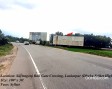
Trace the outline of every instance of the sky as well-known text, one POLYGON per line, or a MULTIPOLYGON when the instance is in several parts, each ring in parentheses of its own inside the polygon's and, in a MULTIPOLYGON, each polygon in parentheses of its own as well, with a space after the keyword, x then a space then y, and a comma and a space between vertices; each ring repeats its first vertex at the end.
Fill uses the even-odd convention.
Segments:
POLYGON ((48 34, 58 32, 56 31, 60 31, 66 34, 70 32, 77 33, 86 34, 90 34, 92 33, 96 35, 104 35, 108 36, 112 38, 112 1, 110 0, 0 0, 0 29, 6 34, 8 34, 19 37, 23 37, 28 38, 29 36, 29 32, 47 32, 48 34))

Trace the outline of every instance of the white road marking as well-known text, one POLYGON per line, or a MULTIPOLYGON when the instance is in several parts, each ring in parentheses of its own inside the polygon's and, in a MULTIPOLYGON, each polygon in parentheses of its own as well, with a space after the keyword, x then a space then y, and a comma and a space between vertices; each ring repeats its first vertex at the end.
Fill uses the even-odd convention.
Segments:
MULTIPOLYGON (((22 46, 28 53, 31 59, 36 71, 39 76, 40 74, 40 73, 35 63, 33 58, 32 57, 30 53, 26 48, 22 46)), ((45 87, 44 83, 41 77, 41 75, 39 78, 44 89, 47 89, 47 87, 45 87)))

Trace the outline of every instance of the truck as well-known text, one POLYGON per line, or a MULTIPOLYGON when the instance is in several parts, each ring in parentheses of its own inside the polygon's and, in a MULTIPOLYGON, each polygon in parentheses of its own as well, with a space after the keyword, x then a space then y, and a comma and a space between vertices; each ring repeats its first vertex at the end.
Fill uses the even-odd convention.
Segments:
POLYGON ((30 32, 29 35, 29 40, 33 42, 33 43, 40 44, 40 41, 47 41, 47 32, 30 32))
POLYGON ((84 46, 84 37, 82 36, 60 36, 56 35, 54 36, 53 37, 53 45, 61 45, 64 46, 62 45, 69 46, 84 46))

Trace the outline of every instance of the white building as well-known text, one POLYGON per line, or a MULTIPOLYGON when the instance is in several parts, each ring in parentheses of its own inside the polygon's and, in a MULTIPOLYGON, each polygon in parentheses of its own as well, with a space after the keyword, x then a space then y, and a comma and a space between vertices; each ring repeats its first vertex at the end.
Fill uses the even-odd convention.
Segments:
POLYGON ((31 40, 35 42, 40 40, 45 41, 47 40, 47 32, 30 32, 29 35, 29 40, 31 40))

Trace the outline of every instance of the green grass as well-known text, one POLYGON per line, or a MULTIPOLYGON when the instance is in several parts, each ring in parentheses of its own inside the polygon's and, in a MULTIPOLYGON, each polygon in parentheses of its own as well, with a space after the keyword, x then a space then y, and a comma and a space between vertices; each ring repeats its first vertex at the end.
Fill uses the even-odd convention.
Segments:
POLYGON ((6 55, 10 53, 13 47, 13 45, 11 44, 5 44, 7 45, 0 46, 0 56, 2 56, 6 55))
POLYGON ((79 48, 73 48, 61 47, 57 47, 55 48, 59 48, 70 51, 77 52, 85 53, 97 55, 101 56, 108 57, 112 58, 112 50, 102 50, 98 49, 100 50, 93 49, 79 48))

